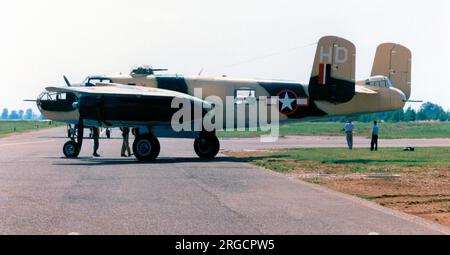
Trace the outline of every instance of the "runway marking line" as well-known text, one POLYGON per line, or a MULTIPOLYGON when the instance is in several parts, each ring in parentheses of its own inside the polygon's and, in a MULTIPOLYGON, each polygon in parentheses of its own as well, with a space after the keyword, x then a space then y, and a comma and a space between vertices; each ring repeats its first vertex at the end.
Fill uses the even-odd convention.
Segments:
POLYGON ((0 144, 0 147, 12 146, 21 145, 38 144, 43 143, 48 143, 56 141, 54 140, 49 140, 45 141, 41 141, 29 142, 16 143, 4 144, 0 144))

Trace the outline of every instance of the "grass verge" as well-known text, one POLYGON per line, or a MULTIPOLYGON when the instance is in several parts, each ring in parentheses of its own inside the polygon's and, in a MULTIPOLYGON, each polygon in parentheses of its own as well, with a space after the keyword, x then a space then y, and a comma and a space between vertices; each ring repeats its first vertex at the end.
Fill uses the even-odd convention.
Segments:
POLYGON ((40 121, 0 121, 0 137, 15 133, 20 133, 29 131, 42 129, 47 128, 55 127, 63 125, 64 124, 56 122, 40 121))
MULTIPOLYGON (((450 138, 450 122, 410 122, 390 123, 386 122, 380 124, 380 138, 387 139, 412 138, 450 138)), ((343 123, 327 122, 307 122, 303 123, 297 123, 280 125, 280 135, 285 136, 291 135, 306 136, 316 136, 320 135, 335 136, 339 136, 343 135, 342 129, 344 125, 343 123)), ((260 131, 255 132, 241 131, 218 131, 218 136, 223 138, 240 137, 255 137, 268 133, 260 131)), ((369 137, 371 136, 371 123, 355 123, 355 135, 369 137)))

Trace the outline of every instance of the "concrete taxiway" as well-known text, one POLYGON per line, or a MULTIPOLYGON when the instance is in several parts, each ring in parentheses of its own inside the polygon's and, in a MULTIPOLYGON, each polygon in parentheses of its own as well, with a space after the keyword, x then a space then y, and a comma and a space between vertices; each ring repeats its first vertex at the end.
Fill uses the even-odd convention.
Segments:
MULTIPOLYGON (((79 159, 62 159, 62 146, 66 139, 57 138, 66 133, 64 127, 0 138, 0 234, 225 234, 441 234, 450 234, 450 229, 426 220, 382 207, 376 204, 299 181, 264 169, 258 168, 223 155, 210 163, 197 159, 192 148, 192 139, 161 139, 161 155, 157 161, 150 163, 138 163, 132 158, 119 158, 121 139, 101 140, 101 158, 91 158, 92 141, 86 141, 79 159)), ((227 139, 222 142, 224 150, 245 149, 263 149, 285 147, 277 144, 261 145, 257 139, 227 139)), ((306 143, 300 138, 287 138, 295 147, 306 143)), ((408 140, 408 146, 416 146, 413 140, 408 140)))

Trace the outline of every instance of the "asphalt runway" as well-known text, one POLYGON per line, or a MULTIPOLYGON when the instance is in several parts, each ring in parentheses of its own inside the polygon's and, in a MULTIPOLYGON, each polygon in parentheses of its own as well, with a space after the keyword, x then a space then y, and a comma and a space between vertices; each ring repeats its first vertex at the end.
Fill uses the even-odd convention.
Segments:
MULTIPOLYGON (((79 159, 62 159, 62 146, 66 140, 59 138, 65 134, 65 128, 58 128, 0 138, 0 234, 205 234, 411 234, 450 234, 450 229, 427 220, 382 207, 370 202, 332 191, 241 162, 236 159, 222 155, 214 161, 206 162, 198 159, 193 151, 191 139, 161 139, 161 154, 159 159, 152 163, 138 163, 132 158, 119 158, 121 139, 101 140, 100 158, 92 159, 92 141, 86 141, 79 159)), ((223 141, 224 150, 245 149, 262 149, 283 147, 282 144, 261 145, 257 139, 228 139, 223 141)), ((321 138, 285 138, 288 144, 300 146, 310 139, 321 138)), ((327 145, 335 148, 335 143, 341 144, 340 139, 335 141, 327 145)), ((412 146, 415 141, 409 140, 412 146)))

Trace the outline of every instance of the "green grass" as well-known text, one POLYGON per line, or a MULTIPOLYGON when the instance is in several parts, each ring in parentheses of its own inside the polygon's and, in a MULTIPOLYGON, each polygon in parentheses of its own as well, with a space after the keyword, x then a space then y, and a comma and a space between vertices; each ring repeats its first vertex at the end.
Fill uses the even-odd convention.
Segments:
POLYGON ((438 168, 450 170, 450 148, 418 148, 413 152, 408 152, 404 151, 400 148, 386 148, 379 151, 372 152, 367 149, 357 149, 351 150, 339 148, 314 148, 310 149, 292 149, 268 153, 255 158, 249 157, 249 161, 257 165, 271 169, 278 172, 286 172, 300 168, 306 171, 332 173, 345 172, 366 172, 389 173, 405 171, 417 171, 423 168, 438 168))
MULTIPOLYGON (((450 122, 410 122, 390 123, 386 122, 380 124, 380 139, 415 138, 450 138, 450 122)), ((285 136, 291 135, 306 136, 315 136, 319 135, 336 136, 342 136, 343 134, 342 130, 345 123, 323 122, 306 122, 304 123, 286 124, 280 126, 280 135, 285 136)), ((223 131, 218 132, 218 136, 223 138, 238 137, 254 137, 262 135, 265 132, 231 131, 233 132, 223 131)), ((369 137, 371 136, 371 123, 355 123, 355 135, 369 137)))
POLYGON ((0 137, 3 136, 14 133, 18 133, 35 130, 46 128, 54 127, 63 125, 61 123, 53 122, 28 121, 0 121, 0 137))

